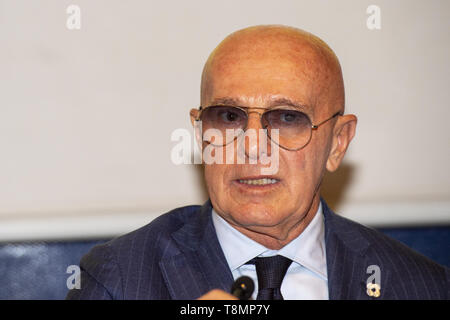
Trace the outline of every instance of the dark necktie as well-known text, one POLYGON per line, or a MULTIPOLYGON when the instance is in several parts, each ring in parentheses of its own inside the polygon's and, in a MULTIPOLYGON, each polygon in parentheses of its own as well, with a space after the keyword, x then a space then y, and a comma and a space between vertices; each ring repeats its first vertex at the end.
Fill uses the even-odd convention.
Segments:
POLYGON ((276 256, 260 258, 256 258, 251 261, 255 264, 258 281, 258 291, 257 300, 284 300, 280 290, 283 279, 292 261, 289 259, 280 255, 276 255, 276 256))

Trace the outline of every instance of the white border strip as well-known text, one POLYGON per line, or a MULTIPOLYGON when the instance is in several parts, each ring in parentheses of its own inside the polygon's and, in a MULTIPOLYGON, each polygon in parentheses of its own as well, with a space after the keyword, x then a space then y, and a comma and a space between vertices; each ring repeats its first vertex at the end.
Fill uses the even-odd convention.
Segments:
MULTIPOLYGON (((163 212, 141 213, 125 213, 113 213, 109 215, 104 214, 100 215, 94 213, 90 215, 84 213, 76 216, 72 215, 47 216, 41 217, 10 219, 0 220, 0 242, 15 241, 67 240, 76 239, 110 238, 130 232, 147 224, 163 212)), ((365 225, 380 227, 399 226, 450 225, 450 200, 449 202, 389 203, 350 203, 341 207, 337 211, 345 217, 365 225)))
POLYGON ((11 241, 62 240, 81 239, 104 238, 110 238, 133 231, 147 224, 160 215, 161 212, 148 214, 136 213, 115 213, 108 215, 103 214, 101 215, 88 215, 84 213, 77 216, 49 216, 34 218, 0 221, 0 242, 11 241))
POLYGON ((416 226, 439 225, 450 225, 450 201, 412 201, 410 202, 372 202, 350 203, 341 207, 337 211, 342 216, 358 222, 362 224, 375 227, 416 226))

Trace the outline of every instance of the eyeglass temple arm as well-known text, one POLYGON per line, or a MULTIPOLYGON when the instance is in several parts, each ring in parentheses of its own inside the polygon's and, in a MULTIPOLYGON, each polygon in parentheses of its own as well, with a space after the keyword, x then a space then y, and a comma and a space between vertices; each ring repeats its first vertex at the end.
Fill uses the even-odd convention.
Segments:
POLYGON ((195 121, 199 121, 200 119, 200 115, 203 110, 204 110, 201 105, 200 107, 199 105, 198 110, 199 111, 200 111, 196 119, 195 120, 195 121))
POLYGON ((339 111, 333 115, 329 118, 323 121, 318 124, 314 125, 311 126, 312 130, 314 130, 318 129, 318 127, 330 120, 338 116, 342 116, 343 114, 343 112, 341 111, 339 111))

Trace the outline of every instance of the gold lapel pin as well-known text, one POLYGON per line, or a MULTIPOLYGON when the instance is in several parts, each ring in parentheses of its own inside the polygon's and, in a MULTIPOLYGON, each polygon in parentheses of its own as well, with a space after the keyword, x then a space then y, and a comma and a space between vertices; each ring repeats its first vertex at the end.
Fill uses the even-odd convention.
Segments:
POLYGON ((373 283, 369 282, 371 283, 367 283, 367 292, 366 290, 367 295, 371 297, 378 298, 380 295, 380 285, 376 284, 378 283, 373 283))

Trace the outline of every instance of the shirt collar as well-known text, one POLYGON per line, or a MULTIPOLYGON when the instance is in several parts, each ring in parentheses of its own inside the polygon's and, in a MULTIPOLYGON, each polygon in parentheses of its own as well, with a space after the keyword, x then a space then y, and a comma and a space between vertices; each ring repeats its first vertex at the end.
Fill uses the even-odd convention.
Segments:
POLYGON ((301 234, 285 246, 279 250, 271 250, 249 238, 234 228, 212 209, 212 217, 217 236, 231 271, 235 270, 252 259, 258 256, 265 256, 282 255, 313 272, 326 280, 327 274, 324 229, 324 218, 322 212, 322 205, 321 202, 313 219, 301 234))

